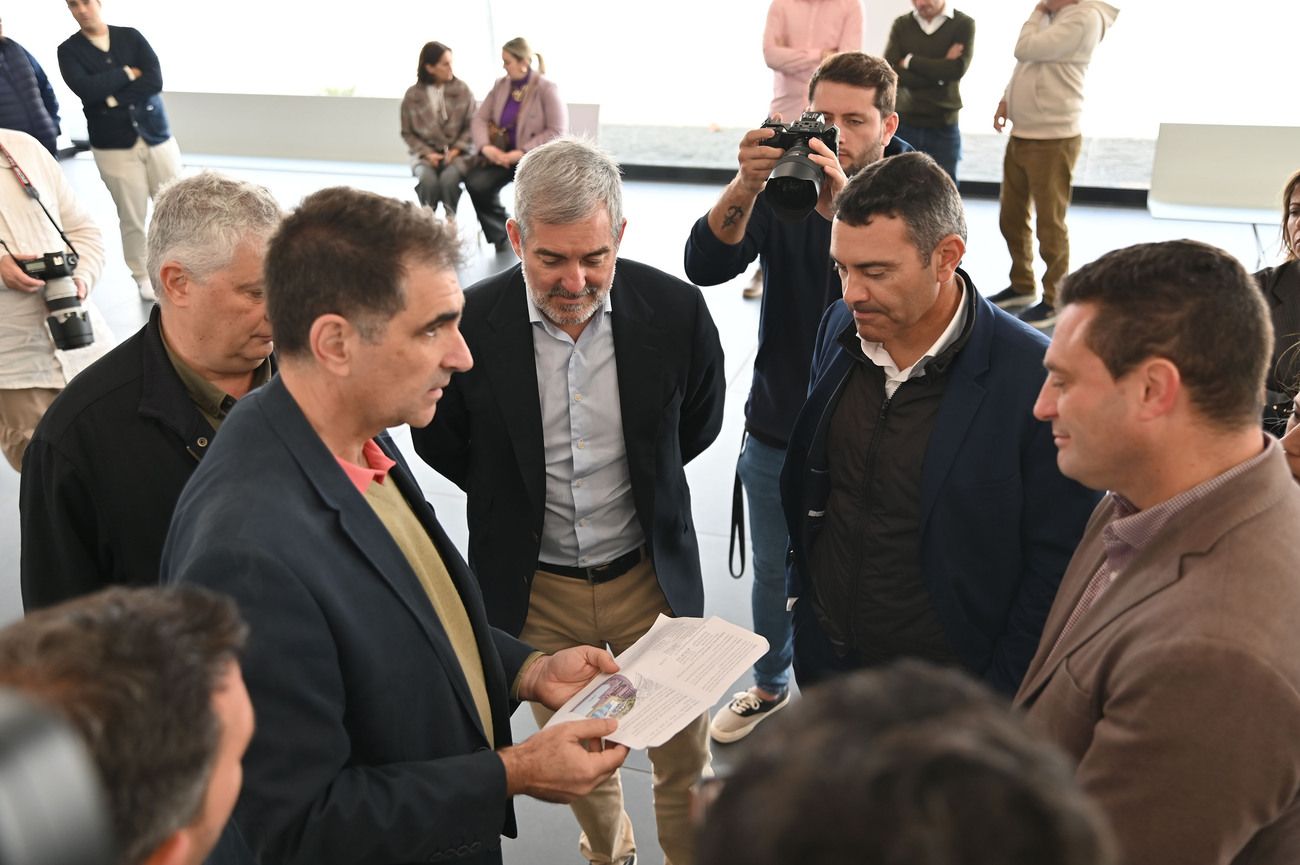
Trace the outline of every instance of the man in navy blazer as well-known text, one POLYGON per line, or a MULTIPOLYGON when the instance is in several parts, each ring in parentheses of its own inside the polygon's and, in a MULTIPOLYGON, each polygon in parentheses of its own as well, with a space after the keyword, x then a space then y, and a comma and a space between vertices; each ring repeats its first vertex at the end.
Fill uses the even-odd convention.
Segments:
POLYGON ((135 28, 106 25, 102 16, 101 0, 67 0, 67 7, 81 29, 59 45, 57 53, 60 70, 67 86, 82 100, 89 140, 96 165, 118 211, 124 259, 136 282, 142 300, 152 301, 156 299, 147 269, 146 223, 149 201, 155 197, 163 185, 181 174, 181 154, 170 129, 162 97, 163 81, 159 59, 145 37, 135 28))
POLYGON ((617 724, 596 719, 557 726, 511 746, 509 716, 517 700, 532 699, 556 708, 599 670, 617 669, 607 652, 586 647, 545 656, 488 624, 475 579, 448 539, 384 429, 404 423, 428 424, 452 373, 470 368, 472 359, 457 326, 464 300, 455 275, 456 235, 417 206, 342 187, 310 195, 271 240, 266 262, 268 313, 278 344, 279 376, 238 403, 180 498, 163 555, 163 579, 203 585, 234 597, 251 629, 244 670, 257 719, 233 827, 260 862, 339 865, 443 861, 499 863, 501 833, 515 833, 511 796, 522 793, 565 802, 607 778, 628 753, 620 746, 598 747, 617 724))
POLYGON ((844 302, 828 309, 819 329, 808 399, 797 420, 782 477, 782 499, 791 538, 787 590, 795 602, 795 669, 801 688, 847 670, 909 655, 969 669, 1006 694, 1014 693, 1031 658, 1063 573, 1098 497, 1064 476, 1057 469, 1051 431, 1031 414, 1042 380, 1046 338, 985 301, 959 265, 965 250, 966 225, 957 187, 930 157, 911 152, 879 162, 856 174, 838 200, 830 250, 843 284, 844 302))
MULTIPOLYGON (((659 615, 700 616, 703 612, 703 584, 684 465, 712 443, 721 427, 725 384, 723 354, 716 329, 698 288, 660 271, 617 256, 625 225, 618 163, 587 142, 561 138, 534 149, 521 160, 515 182, 516 214, 506 227, 522 264, 471 287, 467 294, 463 333, 479 364, 454 378, 431 426, 413 432, 417 453, 468 493, 469 559, 483 590, 489 621, 543 650, 589 644, 622 651, 651 628, 659 615)), ((694 827, 690 819, 690 789, 709 763, 706 715, 659 747, 651 749, 659 840, 669 863, 693 862, 694 827)), ((583 831, 580 852, 595 865, 628 862, 636 847, 617 776, 573 807, 583 831)))

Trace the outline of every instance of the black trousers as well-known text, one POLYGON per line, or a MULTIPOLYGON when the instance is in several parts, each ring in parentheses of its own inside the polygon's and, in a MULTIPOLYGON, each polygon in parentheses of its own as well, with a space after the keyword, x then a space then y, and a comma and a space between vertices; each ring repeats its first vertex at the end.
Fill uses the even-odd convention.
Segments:
POLYGON ((486 240, 495 245, 507 240, 506 224, 507 213, 500 199, 500 191, 513 180, 515 173, 515 166, 508 168, 490 164, 482 164, 471 169, 465 179, 465 186, 475 210, 486 240))

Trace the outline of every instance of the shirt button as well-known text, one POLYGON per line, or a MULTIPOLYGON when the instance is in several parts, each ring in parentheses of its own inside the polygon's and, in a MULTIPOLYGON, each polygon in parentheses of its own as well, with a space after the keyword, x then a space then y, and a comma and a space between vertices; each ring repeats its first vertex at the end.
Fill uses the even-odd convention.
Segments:
POLYGON ((581 521, 580 519, 578 525, 585 528, 587 525, 587 520, 583 519, 581 521))
POLYGON ((581 402, 583 398, 582 393, 577 393, 579 394, 575 394, 574 399, 575 402, 581 402))
POLYGON ((577 447, 580 449, 585 449, 585 440, 581 439, 577 441, 577 447))
POLYGON ((209 444, 209 440, 205 437, 200 437, 196 440, 199 447, 205 447, 209 444))
POLYGON ((573 485, 577 488, 582 488, 584 484, 583 479, 576 479, 573 485))

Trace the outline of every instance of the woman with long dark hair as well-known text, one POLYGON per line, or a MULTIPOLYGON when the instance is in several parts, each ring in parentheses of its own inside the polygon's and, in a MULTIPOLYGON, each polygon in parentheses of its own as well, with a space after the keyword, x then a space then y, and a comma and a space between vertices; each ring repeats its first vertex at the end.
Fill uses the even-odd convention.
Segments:
POLYGON ((417 184, 415 190, 420 203, 435 210, 441 201, 446 219, 454 220, 464 178, 469 170, 473 147, 470 127, 476 104, 468 86, 454 75, 451 49, 439 42, 432 41, 425 44, 420 53, 416 82, 406 92, 401 103, 401 134, 408 147, 417 184))

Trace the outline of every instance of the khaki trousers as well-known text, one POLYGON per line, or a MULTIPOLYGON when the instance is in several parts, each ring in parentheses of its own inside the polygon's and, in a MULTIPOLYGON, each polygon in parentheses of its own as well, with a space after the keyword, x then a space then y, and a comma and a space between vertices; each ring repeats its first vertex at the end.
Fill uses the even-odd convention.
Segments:
POLYGON ((15 471, 21 471, 22 459, 36 426, 61 389, 50 388, 26 388, 22 389, 0 389, 0 450, 15 471))
POLYGON ((178 176, 181 170, 181 155, 174 137, 158 145, 149 146, 143 138, 138 138, 133 147, 124 149, 92 149, 96 165, 117 209, 124 259, 137 283, 147 277, 146 256, 146 220, 149 202, 164 184, 178 176))
MULTIPOLYGON (((596 586, 579 579, 539 571, 535 573, 528 615, 519 638, 538 649, 551 652, 582 644, 609 648, 616 656, 648 631, 660 613, 672 615, 648 558, 622 576, 596 586)), ((648 749, 653 771, 653 788, 656 823, 666 865, 693 865, 693 829, 690 818, 691 788, 710 764, 708 717, 705 713, 660 747, 648 749)), ((602 865, 621 862, 636 849, 632 825, 624 809, 620 776, 616 774, 587 796, 570 805, 582 830, 580 852, 588 861, 602 865)), ((530 704, 540 727, 554 714, 538 704, 530 704)))
POLYGON ((1033 295, 1035 291, 1030 214, 1031 203, 1036 219, 1039 253, 1046 265, 1043 281, 1043 300, 1055 306, 1057 287, 1069 270, 1069 243, 1066 214, 1070 201, 1073 169, 1081 149, 1081 136, 1064 139, 1041 140, 1013 137, 1009 138, 1005 153, 1000 195, 1000 228, 1011 258, 1010 286, 1021 294, 1033 295))

